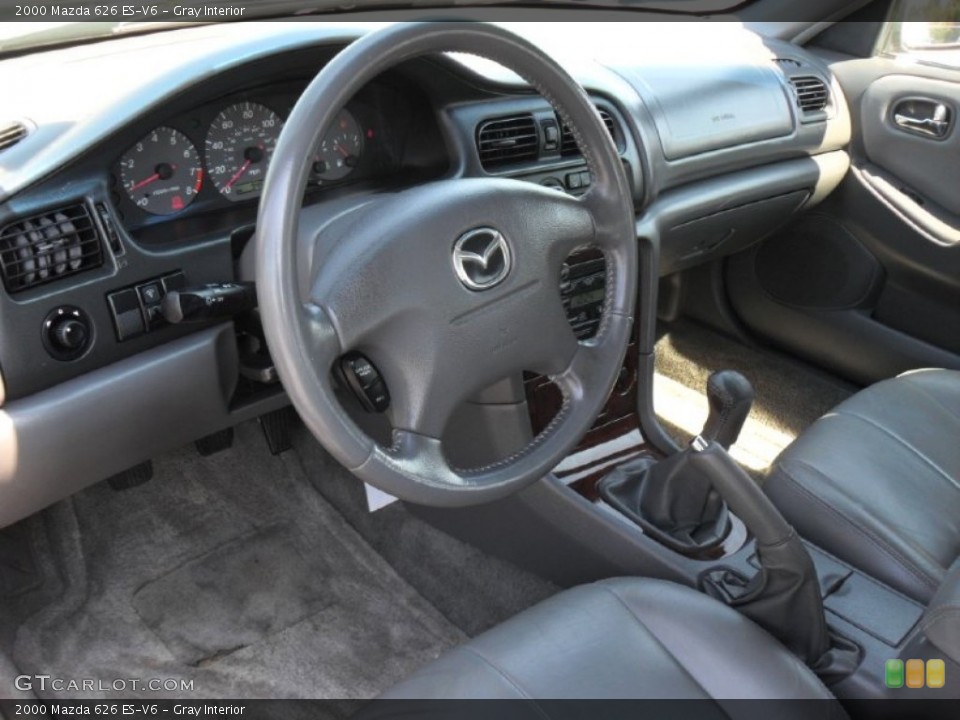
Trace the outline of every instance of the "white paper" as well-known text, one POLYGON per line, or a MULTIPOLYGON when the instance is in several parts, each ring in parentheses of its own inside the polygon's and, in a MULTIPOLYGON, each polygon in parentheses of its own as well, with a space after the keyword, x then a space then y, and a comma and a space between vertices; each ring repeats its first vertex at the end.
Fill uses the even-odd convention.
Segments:
POLYGON ((365 483, 364 484, 369 512, 372 513, 397 501, 397 498, 386 493, 365 483))

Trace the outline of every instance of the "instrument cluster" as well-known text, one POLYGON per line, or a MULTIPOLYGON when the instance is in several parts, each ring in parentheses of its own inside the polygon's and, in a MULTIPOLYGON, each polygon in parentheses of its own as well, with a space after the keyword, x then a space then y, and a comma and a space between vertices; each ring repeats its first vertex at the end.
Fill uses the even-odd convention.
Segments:
MULTIPOLYGON (((124 152, 114 166, 115 200, 129 201, 141 214, 144 221, 182 214, 193 206, 221 206, 258 198, 285 119, 296 99, 295 95, 241 98, 204 107, 153 128, 124 152)), ((331 126, 325 131, 312 159, 310 186, 315 189, 330 184, 370 178, 396 164, 396 155, 390 145, 391 132, 382 132, 382 109, 359 98, 340 111, 331 126)))

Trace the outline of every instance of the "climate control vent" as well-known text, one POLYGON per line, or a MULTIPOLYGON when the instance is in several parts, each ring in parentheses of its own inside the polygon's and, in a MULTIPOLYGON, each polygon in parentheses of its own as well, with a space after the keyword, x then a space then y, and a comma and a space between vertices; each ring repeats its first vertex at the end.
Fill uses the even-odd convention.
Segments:
MULTIPOLYGON (((574 137, 566 123, 561 123, 561 155, 565 157, 570 156, 578 156, 581 154, 574 137)), ((612 138, 616 141, 616 122, 609 112, 603 109, 598 109, 598 112, 612 138)))
POLYGON ((22 122, 15 121, 0 124, 0 151, 5 149, 14 145, 24 138, 29 132, 27 125, 22 122))
POLYGON ((798 106, 803 113, 812 113, 824 110, 827 105, 829 96, 826 84, 822 79, 814 76, 796 76, 790 78, 790 82, 794 89, 798 106))
POLYGON ((529 114, 486 120, 480 124, 477 131, 477 147, 481 163, 485 169, 489 169, 530 160, 534 160, 538 157, 539 137, 534 117, 529 114))
POLYGON ((0 228, 0 267, 7 292, 15 293, 90 269, 102 266, 103 252, 100 235, 91 213, 85 204, 80 203, 49 212, 17 220, 0 228))

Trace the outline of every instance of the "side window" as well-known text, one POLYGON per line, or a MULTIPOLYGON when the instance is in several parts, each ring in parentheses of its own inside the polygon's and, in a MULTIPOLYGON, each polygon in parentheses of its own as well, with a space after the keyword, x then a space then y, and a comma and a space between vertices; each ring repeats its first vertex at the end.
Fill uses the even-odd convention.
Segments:
POLYGON ((896 0, 892 5, 890 15, 877 47, 877 54, 904 58, 908 60, 960 69, 960 0, 896 0))

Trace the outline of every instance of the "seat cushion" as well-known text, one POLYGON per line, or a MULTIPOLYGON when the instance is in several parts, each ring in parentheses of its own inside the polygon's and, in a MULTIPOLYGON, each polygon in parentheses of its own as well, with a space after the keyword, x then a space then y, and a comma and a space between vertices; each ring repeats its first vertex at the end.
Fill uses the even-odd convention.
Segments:
POLYGON ((696 699, 745 698, 828 699, 832 697, 815 675, 772 637, 737 612, 715 600, 683 586, 658 580, 616 579, 568 590, 526 611, 442 657, 384 695, 388 699, 696 699))
POLYGON ((921 602, 929 602, 953 562, 960 556, 960 372, 922 369, 875 385, 851 397, 804 432, 775 462, 765 488, 772 500, 804 537, 856 567, 921 602))

